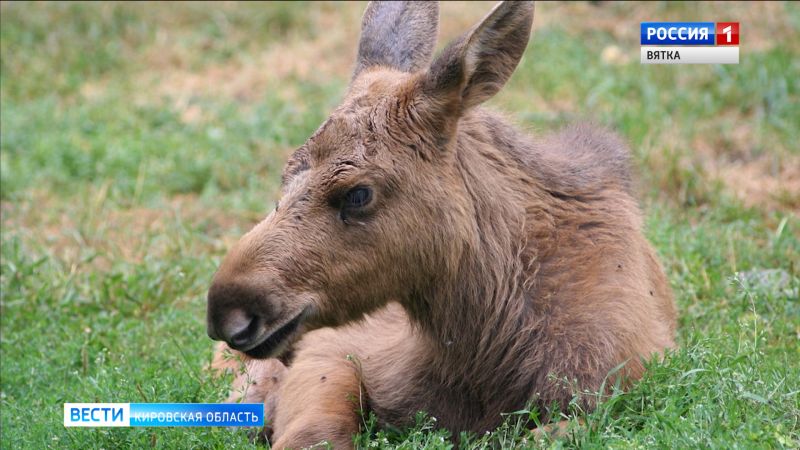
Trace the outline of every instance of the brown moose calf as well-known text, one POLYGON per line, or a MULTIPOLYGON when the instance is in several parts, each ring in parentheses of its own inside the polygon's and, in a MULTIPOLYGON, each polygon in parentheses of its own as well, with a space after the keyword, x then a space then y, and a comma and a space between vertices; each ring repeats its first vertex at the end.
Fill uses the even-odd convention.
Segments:
MULTIPOLYGON (((501 413, 517 410, 532 400, 544 411, 565 407, 578 391, 598 392, 612 369, 625 364, 615 375, 633 381, 643 374, 642 360, 673 346, 675 311, 667 281, 652 249, 642 234, 640 212, 631 190, 627 150, 613 134, 586 126, 574 126, 548 138, 528 137, 479 105, 497 93, 511 75, 526 48, 534 17, 530 2, 503 2, 431 62, 437 31, 438 5, 427 2, 372 2, 364 14, 355 73, 343 103, 291 157, 284 170, 281 201, 271 213, 232 248, 216 274, 208 294, 208 334, 244 355, 255 383, 247 395, 249 401, 265 401, 274 427, 273 446, 299 448, 327 441, 338 447, 352 447, 352 434, 358 431, 359 411, 372 410, 383 423, 403 426, 421 409, 453 432, 490 430, 502 421, 501 413)), ((583 407, 592 408, 595 396, 582 396, 583 407)), ((218 357, 216 367, 231 365, 218 357)))

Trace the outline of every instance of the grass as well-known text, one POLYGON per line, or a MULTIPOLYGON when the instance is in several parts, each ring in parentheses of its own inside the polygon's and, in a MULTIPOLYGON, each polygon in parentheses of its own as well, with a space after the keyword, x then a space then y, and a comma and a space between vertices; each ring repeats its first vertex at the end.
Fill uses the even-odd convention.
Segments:
MULTIPOLYGON (((291 149, 301 144, 337 103, 349 77, 362 4, 185 4, 3 3, 0 33, 0 198, 2 209, 2 257, 0 283, 0 448, 253 447, 246 433, 224 429, 64 429, 63 402, 221 402, 229 380, 214 378, 202 368, 210 361, 211 343, 204 334, 204 295, 213 271, 228 247, 273 206, 283 162, 291 149)), ((628 393, 617 393, 591 413, 576 412, 586 422, 571 437, 541 441, 545 447, 796 448, 800 443, 800 225, 800 7, 796 4, 587 4, 546 3, 538 7, 534 37, 517 73, 491 106, 507 110, 523 127, 544 132, 576 119, 591 118, 614 127, 629 140, 634 151, 649 236, 663 259, 680 309, 679 349, 651 367, 645 378, 628 393), (638 63, 638 21, 653 20, 739 20, 742 24, 742 60, 735 66, 643 66, 638 63)), ((365 448, 448 448, 453 444, 432 418, 421 416, 411 430, 380 430, 369 416, 356 443, 365 448)), ((520 424, 536 411, 517 411, 497 431, 485 436, 462 436, 465 448, 531 446, 534 438, 520 424)), ((444 5, 442 35, 453 38, 489 9, 481 5, 444 5)))

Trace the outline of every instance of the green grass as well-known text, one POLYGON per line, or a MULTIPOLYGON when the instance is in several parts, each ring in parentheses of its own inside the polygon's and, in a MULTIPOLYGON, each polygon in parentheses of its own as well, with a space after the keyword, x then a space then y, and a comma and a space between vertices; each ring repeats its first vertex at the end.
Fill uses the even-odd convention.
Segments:
MULTIPOLYGON (((3 4, 0 34, 0 199, 2 203, 2 257, 0 283, 0 438, 1 448, 252 447, 246 432, 223 429, 68 429, 63 426, 63 402, 214 402, 223 400, 229 380, 215 378, 202 368, 211 360, 211 341, 204 336, 205 291, 225 249, 273 206, 283 162, 291 149, 302 143, 340 99, 356 44, 351 31, 358 19, 361 5, 229 4, 35 4, 3 4), (226 87, 229 66, 253 71, 253 83, 263 89, 240 95, 226 87), (311 70, 259 66, 276 54, 288 58, 317 58, 311 70), (343 50, 326 54, 327 67, 308 44, 343 50)), ((492 105, 507 110, 525 127, 544 131, 576 119, 591 118, 620 130, 634 150, 648 234, 663 260, 680 308, 679 349, 652 365, 646 377, 628 393, 616 393, 591 414, 576 412, 586 422, 570 437, 542 442, 547 447, 682 448, 796 448, 800 443, 800 198, 792 165, 800 161, 800 9, 796 4, 748 5, 570 5, 540 4, 537 14, 556 19, 536 28, 530 48, 513 79, 492 105), (739 66, 641 66, 638 62, 638 20, 724 20, 742 21, 743 59, 739 66), (775 192, 737 191, 741 182, 730 169, 766 161, 768 171, 755 173, 762 181, 779 180, 775 192), (632 55, 627 61, 605 62, 598 55, 611 44, 632 55), (633 29, 632 37, 614 35, 616 29, 633 29), (632 16, 631 9, 647 9, 648 17, 632 16)), ((357 441, 364 448, 449 448, 452 441, 422 414, 412 430, 379 430, 370 417, 357 441)), ((486 436, 462 436, 466 448, 530 446, 534 438, 520 424, 536 411, 517 411, 500 429, 486 436)), ((483 5, 464 12, 481 17, 483 5)))

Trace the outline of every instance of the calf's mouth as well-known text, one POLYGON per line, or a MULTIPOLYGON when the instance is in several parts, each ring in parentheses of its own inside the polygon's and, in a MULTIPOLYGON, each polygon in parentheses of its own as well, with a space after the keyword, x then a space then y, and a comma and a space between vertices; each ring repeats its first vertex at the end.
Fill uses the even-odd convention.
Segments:
POLYGON ((279 356, 288 346, 288 345, 298 334, 299 329, 307 314, 308 309, 304 309, 290 320, 279 326, 270 334, 266 334, 249 349, 239 349, 244 353, 252 358, 263 359, 279 356))

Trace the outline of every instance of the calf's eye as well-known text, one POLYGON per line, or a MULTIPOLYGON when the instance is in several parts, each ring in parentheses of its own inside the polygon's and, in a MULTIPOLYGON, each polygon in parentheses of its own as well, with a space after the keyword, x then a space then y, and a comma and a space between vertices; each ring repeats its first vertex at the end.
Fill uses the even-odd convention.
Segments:
POLYGON ((370 188, 362 186, 358 186, 348 191, 345 197, 344 206, 346 208, 360 208, 369 204, 372 199, 372 191, 370 188))

